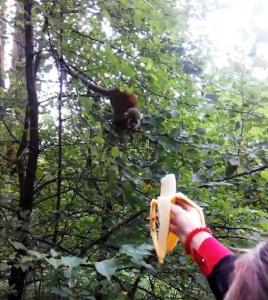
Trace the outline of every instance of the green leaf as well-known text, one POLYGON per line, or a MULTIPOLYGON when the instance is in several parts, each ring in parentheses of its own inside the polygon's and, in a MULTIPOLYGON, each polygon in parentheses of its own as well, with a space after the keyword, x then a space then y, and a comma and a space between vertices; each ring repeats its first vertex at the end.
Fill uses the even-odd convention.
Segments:
POLYGON ((204 175, 200 174, 193 174, 192 177, 192 182, 195 183, 201 183, 205 181, 206 177, 204 175))
POLYGON ((139 246, 135 246, 130 244, 125 244, 127 245, 123 245, 120 249, 120 253, 124 253, 129 256, 131 257, 131 261, 136 264, 151 268, 151 265, 146 264, 144 260, 143 259, 148 256, 151 255, 151 251, 153 248, 153 246, 149 244, 143 244, 139 246))
POLYGON ((56 269, 60 268, 58 267, 64 264, 63 263, 61 259, 50 258, 45 260, 56 269))
POLYGON ((112 258, 113 259, 109 259, 98 262, 95 263, 96 270, 102 275, 107 278, 107 280, 111 281, 111 276, 114 275, 118 267, 117 268, 117 264, 116 259, 112 258))
POLYGON ((74 267, 76 267, 82 264, 83 262, 84 264, 84 260, 79 257, 73 256, 64 256, 66 257, 62 257, 61 260, 63 264, 73 268, 74 267))
POLYGON ((259 227, 263 229, 263 230, 267 232, 268 230, 268 221, 264 222, 260 222, 258 223, 259 227))
POLYGON ((208 287, 208 283, 207 280, 205 276, 201 274, 197 274, 196 277, 196 279, 199 284, 199 286, 200 284, 202 288, 207 289, 208 289, 209 285, 208 287))
POLYGON ((50 253, 52 257, 56 257, 59 256, 59 253, 57 252, 52 248, 50 251, 50 253))
POLYGON ((79 272, 74 269, 70 267, 64 270, 64 276, 67 280, 68 278, 68 285, 71 289, 72 288, 76 285, 78 274, 79 276, 79 272))
POLYGON ((32 256, 36 256, 38 260, 39 259, 44 259, 47 255, 34 250, 28 250, 28 253, 32 255, 32 256))
POLYGON ((79 100, 85 109, 86 113, 91 113, 92 107, 95 102, 94 99, 87 97, 81 96, 80 95, 79 100))
POLYGON ((21 243, 16 241, 12 241, 11 243, 15 249, 19 250, 23 250, 27 251, 27 248, 21 243))
POLYGON ((196 128, 195 130, 196 134, 201 135, 205 135, 206 133, 206 129, 204 128, 196 128))
POLYGON ((208 168, 214 167, 213 166, 215 163, 213 159, 211 158, 207 159, 204 163, 204 165, 208 168))
POLYGON ((72 292, 69 288, 65 287, 60 287, 62 288, 52 288, 52 293, 53 293, 62 297, 67 297, 67 298, 71 296, 72 296, 72 292))
POLYGON ((96 142, 100 144, 104 144, 105 141, 103 137, 101 136, 97 136, 96 138, 96 142))
POLYGON ((10 268, 8 264, 4 263, 0 263, 0 272, 4 272, 8 270, 10 268))
POLYGON ((140 57, 140 61, 146 64, 150 64, 148 63, 153 64, 153 62, 151 58, 149 57, 148 57, 142 56, 144 57, 140 57))
POLYGON ((240 161, 239 157, 234 157, 230 159, 229 162, 231 166, 237 166, 235 167, 239 166, 240 162, 240 161))
POLYGON ((114 146, 111 150, 111 154, 113 158, 116 158, 120 156, 120 152, 119 148, 115 146, 115 148, 114 146))
POLYGON ((145 71, 146 69, 146 71, 150 71, 152 69, 153 65, 152 61, 149 61, 146 65, 145 71))
POLYGON ((107 171, 107 177, 110 188, 115 187, 115 186, 117 182, 117 178, 118 170, 116 166, 114 166, 110 167, 107 171))
POLYGON ((217 94, 208 93, 207 95, 206 93, 204 97, 212 101, 217 101, 219 97, 217 94))
POLYGON ((130 201, 132 201, 132 196, 135 190, 135 184, 130 181, 126 181, 122 183, 122 189, 124 193, 125 198, 130 201))
POLYGON ((158 82, 158 78, 156 74, 155 76, 155 74, 151 72, 151 73, 148 74, 148 80, 153 84, 157 83, 158 82))
POLYGON ((107 19, 110 20, 111 18, 110 14, 107 10, 103 9, 101 12, 101 15, 107 19))

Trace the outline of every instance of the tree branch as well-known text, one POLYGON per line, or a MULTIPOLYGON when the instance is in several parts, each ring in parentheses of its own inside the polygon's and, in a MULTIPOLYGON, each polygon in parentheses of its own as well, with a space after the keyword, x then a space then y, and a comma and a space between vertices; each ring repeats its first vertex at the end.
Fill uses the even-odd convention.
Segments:
POLYGON ((97 239, 89 244, 88 247, 89 248, 90 248, 106 240, 116 231, 121 227, 126 225, 131 222, 135 219, 141 215, 146 211, 144 210, 137 212, 134 214, 130 216, 126 219, 119 223, 113 227, 108 231, 97 239))
POLYGON ((222 178, 209 183, 206 183, 199 186, 199 188, 208 188, 213 187, 218 185, 217 183, 231 180, 237 178, 250 175, 254 173, 262 171, 268 168, 268 165, 266 164, 263 165, 249 171, 247 171, 232 175, 232 176, 222 178))

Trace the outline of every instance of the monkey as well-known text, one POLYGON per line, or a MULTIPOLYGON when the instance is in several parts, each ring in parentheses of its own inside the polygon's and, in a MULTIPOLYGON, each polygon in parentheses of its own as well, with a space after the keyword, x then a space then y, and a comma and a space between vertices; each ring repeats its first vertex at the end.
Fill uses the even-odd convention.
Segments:
POLYGON ((122 91, 118 88, 114 88, 108 89, 101 87, 90 81, 87 81, 87 87, 91 90, 100 94, 110 99, 110 103, 113 111, 113 124, 118 127, 136 130, 140 127, 143 116, 139 109, 138 98, 134 93, 130 93, 126 91, 122 91))
POLYGON ((138 98, 134 93, 130 93, 126 91, 121 91, 120 88, 112 88, 108 89, 100 86, 85 78, 81 73, 77 73, 71 69, 69 65, 65 61, 62 57, 58 60, 64 68, 72 77, 77 78, 90 90, 98 93, 105 97, 109 98, 110 102, 113 112, 113 124, 119 127, 133 130, 137 130, 140 126, 143 115, 140 111, 138 103, 138 98))
POLYGON ((5 153, 1 154, 2 157, 10 162, 15 162, 16 160, 16 151, 14 146, 12 145, 8 145, 6 148, 6 149, 5 153))
POLYGON ((129 93, 125 91, 120 91, 119 87, 114 89, 106 90, 107 96, 110 100, 110 103, 113 110, 113 121, 114 125, 124 128, 136 130, 140 127, 143 116, 139 109, 138 100, 137 96, 133 93, 129 93))

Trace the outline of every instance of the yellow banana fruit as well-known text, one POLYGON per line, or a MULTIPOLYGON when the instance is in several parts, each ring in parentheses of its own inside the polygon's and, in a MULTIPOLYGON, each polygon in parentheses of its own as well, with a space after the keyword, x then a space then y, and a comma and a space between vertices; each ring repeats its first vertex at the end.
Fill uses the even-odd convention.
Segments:
POLYGON ((170 219, 170 213, 171 203, 175 203, 179 200, 183 202, 183 201, 195 208, 199 213, 202 226, 206 226, 202 209, 186 196, 181 193, 176 193, 176 180, 174 174, 169 174, 162 178, 161 181, 160 196, 156 199, 151 200, 150 215, 150 231, 154 246, 158 257, 159 263, 163 264, 165 257, 167 253, 173 251, 176 246, 179 239, 176 235, 169 231, 170 219))

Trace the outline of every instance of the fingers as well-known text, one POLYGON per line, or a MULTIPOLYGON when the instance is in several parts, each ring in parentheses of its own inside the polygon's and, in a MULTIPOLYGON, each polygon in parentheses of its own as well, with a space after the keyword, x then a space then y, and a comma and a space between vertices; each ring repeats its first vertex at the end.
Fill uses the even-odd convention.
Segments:
POLYGON ((185 209, 183 208, 179 205, 175 204, 171 204, 171 217, 173 214, 176 218, 177 217, 184 213, 185 209))
POLYGON ((178 230, 178 227, 174 225, 171 223, 170 224, 169 228, 170 232, 171 232, 177 235, 178 235, 178 231, 177 233, 178 230))
POLYGON ((181 206, 183 209, 188 211, 192 209, 192 206, 190 205, 184 200, 180 198, 176 198, 174 204, 181 206))
POLYGON ((170 223, 174 225, 178 226, 179 222, 179 220, 183 219, 185 218, 185 214, 187 214, 187 213, 184 209, 177 205, 171 204, 170 219, 170 223))

